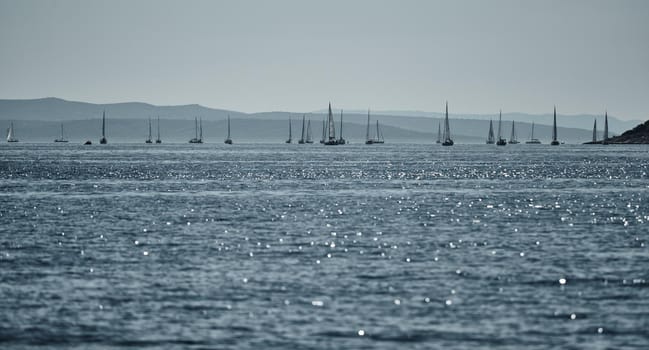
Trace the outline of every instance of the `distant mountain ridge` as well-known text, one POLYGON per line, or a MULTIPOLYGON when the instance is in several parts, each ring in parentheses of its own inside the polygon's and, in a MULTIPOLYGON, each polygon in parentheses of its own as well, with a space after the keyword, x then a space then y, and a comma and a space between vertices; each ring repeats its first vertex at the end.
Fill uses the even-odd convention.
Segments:
MULTIPOLYGON (((70 101, 53 97, 34 99, 0 99, 0 120, 55 120, 59 121, 91 119, 99 117, 104 109, 111 118, 130 119, 157 117, 172 119, 192 119, 196 117, 201 117, 206 120, 218 120, 226 118, 228 114, 233 118, 245 117, 250 118, 279 119, 286 118, 290 115, 297 116, 304 114, 310 114, 316 116, 323 116, 328 112, 324 110, 312 112, 300 112, 280 111, 249 113, 206 107, 196 104, 169 106, 158 106, 141 102, 129 102, 102 104, 96 104, 84 102, 70 101)), ((420 120, 442 119, 444 113, 440 112, 408 111, 371 111, 371 115, 385 119, 388 124, 393 124, 392 119, 399 118, 401 122, 394 126, 402 127, 406 129, 421 130, 421 125, 410 127, 408 122, 420 120)), ((559 126, 563 127, 589 129, 595 117, 602 120, 603 116, 586 114, 569 116, 558 114, 559 126)), ((552 125, 552 115, 550 110, 547 114, 540 115, 521 113, 503 113, 503 121, 529 123, 533 122, 537 124, 552 125)), ((625 121, 614 117, 609 114, 609 127, 612 132, 620 133, 643 122, 638 120, 625 121)), ((494 110, 494 114, 449 114, 451 119, 490 120, 497 120, 497 114, 494 110)), ((367 114, 367 110, 348 110, 344 112, 345 117, 355 117, 355 122, 363 122, 367 114)), ((335 110, 335 115, 339 116, 339 110, 335 110)))
MULTIPOLYGON (((512 119, 516 122, 531 123, 548 125, 552 124, 553 113, 551 109, 545 114, 533 114, 518 112, 506 112, 502 114, 503 122, 507 121, 511 123, 512 119)), ((586 129, 592 124, 594 119, 599 119, 603 120, 604 115, 581 114, 575 115, 563 115, 559 113, 557 116, 562 127, 586 129)), ((380 116, 394 116, 424 118, 436 118, 440 119, 445 116, 441 108, 439 112, 411 111, 375 111, 371 110, 371 115, 380 116)), ((609 126, 612 132, 621 132, 643 122, 639 120, 623 120, 610 115, 609 113, 609 126)), ((498 117, 498 110, 491 114, 468 114, 464 113, 460 114, 449 111, 449 117, 458 119, 485 120, 490 120, 497 121, 498 117)), ((344 110, 345 113, 356 114, 367 114, 367 110, 349 109, 351 110, 344 110)), ((312 113, 326 113, 326 110, 319 110, 312 113)))
MULTIPOLYGON (((206 107, 195 104, 175 106, 159 106, 138 102, 103 104, 69 101, 57 98, 44 98, 24 100, 0 100, 0 127, 5 128, 13 120, 18 135, 32 136, 41 141, 46 141, 60 129, 51 126, 64 121, 71 137, 86 137, 97 134, 97 121, 105 109, 110 133, 124 141, 138 142, 148 125, 146 121, 150 117, 155 120, 158 116, 168 125, 163 126, 163 132, 181 142, 186 138, 184 134, 193 132, 193 121, 196 116, 202 118, 207 133, 220 135, 225 120, 230 114, 233 125, 233 138, 253 141, 282 139, 287 136, 287 121, 290 117, 293 121, 294 139, 299 138, 302 114, 311 120, 314 139, 319 139, 325 113, 272 112, 248 113, 206 107), (183 135, 175 135, 183 129, 183 135), (173 136, 169 130, 175 130, 173 136)), ((432 142, 436 139, 438 126, 442 121, 442 113, 431 113, 426 116, 409 116, 382 114, 382 112, 371 112, 372 123, 378 119, 383 127, 386 142, 432 142)), ((497 117, 490 115, 459 115, 450 113, 451 134, 460 142, 481 143, 486 139, 489 119, 494 119, 494 128, 497 128, 497 117)), ((509 138, 512 119, 516 120, 519 141, 523 141, 530 137, 531 121, 535 121, 535 136, 546 143, 550 135, 551 115, 503 114, 503 137, 509 138)), ((559 139, 571 143, 581 143, 592 138, 590 127, 594 116, 566 116, 558 115, 559 139)), ((346 138, 364 141, 367 112, 355 113, 344 111, 344 117, 346 138)), ((609 130, 614 134, 628 123, 609 116, 609 130)), ((340 112, 336 111, 335 117, 337 129, 339 125, 340 112)))

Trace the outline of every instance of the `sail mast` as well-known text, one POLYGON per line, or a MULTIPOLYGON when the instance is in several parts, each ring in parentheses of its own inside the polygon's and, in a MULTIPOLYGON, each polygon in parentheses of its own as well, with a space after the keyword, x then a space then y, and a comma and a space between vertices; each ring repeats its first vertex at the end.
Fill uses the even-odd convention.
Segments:
POLYGON ((151 119, 149 116, 149 128, 148 141, 151 141, 152 137, 152 130, 151 119))
POLYGON ((343 111, 341 108, 340 121, 340 140, 343 140, 343 111))
POLYGON ((301 142, 304 143, 305 139, 305 116, 303 113, 303 118, 301 134, 301 142))
POLYGON ((500 140, 502 139, 501 132, 501 122, 502 116, 502 112, 500 109, 499 115, 498 132, 498 140, 500 140))
POLYGON ((516 142, 515 124, 514 120, 512 120, 512 126, 510 138, 510 143, 515 142, 516 142))
POLYGON ((448 121, 448 101, 446 101, 446 116, 444 119, 444 142, 452 142, 451 137, 451 126, 449 122, 448 121))
POLYGON ((552 138, 553 142, 556 142, 557 140, 557 134, 556 117, 556 106, 554 107, 553 120, 553 129, 552 138))
POLYGON ((203 130, 202 127, 202 118, 200 118, 199 127, 199 139, 201 142, 202 143, 203 130))
POLYGON ((370 111, 368 108, 367 121, 366 137, 366 141, 369 141, 370 139, 370 111))
POLYGON ((604 134, 604 140, 605 142, 608 138, 608 122, 607 111, 605 111, 605 117, 604 134))
POLYGON ((597 121, 595 118, 594 123, 594 124, 592 136, 592 141, 593 143, 597 142, 597 121))
POLYGON ((534 138, 534 122, 532 123, 531 136, 531 140, 535 139, 534 138))
POLYGON ((444 134, 443 138, 445 142, 446 141, 450 139, 450 131, 448 117, 448 102, 446 102, 445 117, 445 121, 444 134))
POLYGON ((160 119, 158 115, 157 122, 157 143, 161 143, 160 132, 160 119))
POLYGON ((230 139, 231 137, 230 119, 230 115, 228 115, 227 133, 227 139, 230 139))
POLYGON ((107 140, 105 136, 105 111, 104 109, 102 116, 102 136, 100 140, 100 144, 107 144, 107 140))

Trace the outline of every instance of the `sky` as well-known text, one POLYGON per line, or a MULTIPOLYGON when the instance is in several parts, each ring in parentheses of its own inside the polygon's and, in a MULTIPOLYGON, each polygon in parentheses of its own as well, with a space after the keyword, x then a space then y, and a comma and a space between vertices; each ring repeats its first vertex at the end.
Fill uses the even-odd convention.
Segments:
POLYGON ((562 0, 532 1, 518 0, 394 1, 376 0, 174 1, 0 0, 0 99, 54 97, 96 103, 137 101, 160 105, 195 104, 245 112, 322 110, 330 100, 334 108, 441 112, 448 100, 450 113, 487 113, 507 112, 550 113, 555 104, 560 114, 603 114, 605 109, 620 119, 649 119, 649 0, 562 0))

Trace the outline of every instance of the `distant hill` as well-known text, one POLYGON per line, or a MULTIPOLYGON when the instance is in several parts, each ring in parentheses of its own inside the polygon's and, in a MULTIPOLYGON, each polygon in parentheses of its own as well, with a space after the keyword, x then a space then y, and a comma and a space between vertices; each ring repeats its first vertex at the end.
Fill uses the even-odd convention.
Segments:
MULTIPOLYGON (((294 139, 299 139, 302 113, 275 111, 249 114, 235 111, 208 108, 199 105, 159 106, 137 102, 102 104, 68 101, 56 98, 25 100, 0 100, 0 127, 5 131, 10 121, 14 121, 16 136, 22 141, 49 142, 58 135, 60 122, 64 122, 64 127, 69 138, 79 141, 98 137, 101 114, 106 111, 110 139, 120 142, 141 142, 146 135, 148 117, 161 117, 163 138, 175 142, 186 142, 194 132, 194 118, 199 117, 203 119, 205 139, 209 142, 221 142, 224 135, 225 119, 231 115, 233 138, 239 142, 277 142, 287 138, 287 123, 290 115, 293 122, 294 139)), ((425 116, 390 115, 372 111, 372 121, 378 119, 382 126, 386 142, 433 142, 437 135, 438 126, 442 121, 440 113, 431 113, 425 116)), ((458 143, 484 143, 491 115, 472 115, 470 119, 464 115, 450 114, 451 133, 458 143)), ((524 141, 530 137, 531 120, 535 121, 535 136, 544 142, 548 142, 551 134, 551 115, 504 114, 503 118, 502 135, 509 139, 512 119, 517 120, 518 139, 524 141)), ((590 127, 594 116, 566 116, 558 115, 559 139, 569 143, 580 143, 592 138, 590 127)), ((345 138, 357 142, 364 142, 367 117, 367 111, 360 113, 344 112, 345 138)), ((325 113, 304 113, 312 122, 312 130, 316 142, 320 137, 325 113)), ((613 133, 626 123, 609 116, 609 129, 613 133)), ((341 113, 337 111, 335 116, 338 128, 341 113)), ((497 131, 497 120, 493 126, 497 131)), ((415 112, 425 115, 427 112, 415 112)))
MULTIPOLYGON (((594 118, 603 121, 603 115, 592 115, 588 114, 570 115, 557 114, 558 123, 563 127, 582 129, 588 129, 593 123, 594 118)), ((530 114, 517 112, 503 113, 502 115, 503 121, 511 122, 513 120, 517 122, 551 125, 553 116, 551 108, 547 114, 530 114)), ((406 117, 430 119, 431 118, 440 119, 444 117, 443 111, 435 112, 410 111, 371 111, 372 115, 383 118, 383 116, 392 117, 396 116, 401 117, 406 117)), ((608 115, 610 131, 619 133, 623 131, 631 128, 642 122, 639 120, 622 120, 612 116, 608 115)), ((449 117, 453 119, 490 120, 498 121, 498 114, 495 110, 493 114, 465 114, 449 113, 449 117)), ((368 111, 356 110, 345 110, 345 113, 366 115, 368 111)), ((326 110, 320 110, 313 113, 326 113, 326 110)))
POLYGON ((110 118, 129 119, 136 119, 161 116, 159 117, 167 119, 192 119, 197 116, 206 119, 223 119, 229 114, 233 116, 245 115, 246 114, 233 111, 207 108, 196 104, 175 106, 159 106, 138 102, 133 102, 106 104, 96 104, 63 100, 58 98, 42 98, 40 99, 16 100, 0 100, 0 120, 50 120, 59 121, 93 119, 101 117, 102 112, 106 111, 110 118))
POLYGON ((638 125, 632 129, 625 132, 618 136, 614 137, 608 139, 607 142, 613 144, 649 144, 649 120, 639 125, 638 125))

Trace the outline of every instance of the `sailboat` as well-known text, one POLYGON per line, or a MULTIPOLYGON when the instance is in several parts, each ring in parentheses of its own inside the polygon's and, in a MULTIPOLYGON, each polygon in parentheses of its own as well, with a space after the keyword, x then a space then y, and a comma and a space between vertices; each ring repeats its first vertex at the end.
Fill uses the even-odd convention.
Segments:
POLYGON ((339 145, 339 141, 335 136, 335 126, 332 112, 331 108, 331 104, 329 102, 328 113, 328 121, 327 123, 328 127, 328 131, 326 139, 324 141, 324 145, 339 145))
POLYGON ((384 140, 382 132, 379 126, 379 122, 377 119, 376 124, 376 138, 374 142, 374 143, 379 144, 383 144, 384 142, 384 140))
POLYGON ((340 123, 340 137, 337 144, 344 145, 346 142, 342 135, 343 125, 343 111, 341 108, 340 123))
POLYGON ((63 123, 61 123, 60 134, 60 138, 55 139, 54 142, 59 143, 66 143, 69 141, 64 138, 63 127, 63 123))
POLYGON ((324 119, 323 118, 322 129, 322 136, 320 142, 322 144, 326 143, 325 142, 326 134, 326 123, 324 119))
POLYGON ((512 126, 511 133, 510 137, 509 144, 518 144, 519 142, 517 139, 517 137, 515 129, 515 123, 512 119, 512 126))
POLYGON ((290 115, 289 118, 289 136, 288 140, 287 140, 284 142, 288 144, 292 143, 292 129, 290 115))
POLYGON ((10 126, 7 131, 7 142, 13 143, 14 142, 19 142, 19 140, 14 136, 14 132, 13 121, 12 123, 11 121, 10 126))
POLYGON ((605 118, 604 133, 603 137, 602 144, 608 144, 608 123, 607 111, 605 111, 605 118))
POLYGON ((446 102, 446 109, 445 118, 444 125, 445 123, 444 129, 442 146, 452 146, 454 143, 452 139, 451 140, 450 127, 448 117, 448 102, 446 102))
POLYGON ((305 142, 308 144, 313 144, 312 136, 312 132, 310 120, 308 120, 307 125, 307 129, 306 138, 305 142))
POLYGON ((149 118, 149 130, 148 137, 145 141, 146 144, 150 144, 153 143, 152 138, 152 131, 151 122, 151 118, 149 118))
POLYGON ((527 143, 525 144, 541 144, 540 140, 539 140, 536 138, 534 138, 534 123, 533 121, 532 126, 530 140, 525 142, 527 143))
POLYGON ((507 144, 506 140, 502 138, 501 133, 502 116, 502 112, 500 110, 499 114, 498 133, 496 144, 496 145, 501 146, 503 146, 507 144))
POLYGON ((592 143, 596 143, 597 141, 597 121, 598 120, 594 119, 594 123, 592 137, 592 143))
POLYGON ((299 141, 298 140, 298 144, 305 144, 305 131, 306 133, 305 126, 306 128, 305 119, 305 115, 303 115, 302 127, 301 132, 301 137, 299 141))
POLYGON ((442 122, 438 123, 438 130, 436 143, 439 144, 441 143, 441 123, 442 122))
POLYGON ((104 110, 102 117, 102 136, 100 140, 100 144, 107 144, 107 140, 105 136, 105 112, 104 110))
POLYGON ((161 144, 162 142, 160 135, 160 119, 158 115, 157 122, 157 138, 155 142, 157 144, 161 144))
POLYGON ((495 138, 493 129, 492 120, 490 120, 489 127, 488 137, 486 141, 486 144, 495 144, 495 138))
POLYGON ((550 144, 551 145, 555 146, 560 144, 560 143, 557 139, 557 133, 556 114, 556 107, 555 105, 554 110, 553 126, 552 135, 552 140, 550 144))
POLYGON ((201 118, 200 125, 199 127, 199 122, 197 117, 195 117, 195 137, 189 140, 189 143, 201 144, 203 143, 202 138, 202 120, 201 118))
POLYGON ((376 123, 376 133, 375 138, 371 138, 370 135, 370 113, 368 109, 368 117, 366 135, 366 144, 383 144, 384 142, 383 136, 379 126, 379 123, 377 119, 376 123))
POLYGON ((227 123, 227 137, 224 142, 225 144, 229 144, 229 145, 233 144, 231 137, 230 119, 230 117, 228 114, 227 123))

